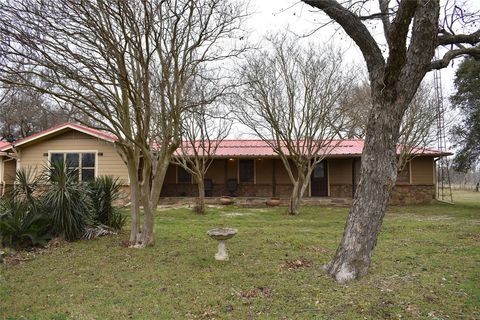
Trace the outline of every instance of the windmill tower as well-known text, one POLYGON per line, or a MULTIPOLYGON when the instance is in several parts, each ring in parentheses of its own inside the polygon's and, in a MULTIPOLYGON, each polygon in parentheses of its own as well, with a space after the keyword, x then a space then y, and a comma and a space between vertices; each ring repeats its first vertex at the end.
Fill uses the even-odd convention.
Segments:
MULTIPOLYGON (((442 154, 447 151, 446 146, 445 122, 444 118, 445 114, 445 110, 443 102, 443 95, 441 75, 440 70, 435 70, 433 74, 435 104, 437 116, 437 149, 442 154)), ((438 160, 436 169, 437 175, 436 198, 439 200, 453 203, 453 199, 451 185, 449 170, 449 164, 447 156, 442 155, 438 160)))

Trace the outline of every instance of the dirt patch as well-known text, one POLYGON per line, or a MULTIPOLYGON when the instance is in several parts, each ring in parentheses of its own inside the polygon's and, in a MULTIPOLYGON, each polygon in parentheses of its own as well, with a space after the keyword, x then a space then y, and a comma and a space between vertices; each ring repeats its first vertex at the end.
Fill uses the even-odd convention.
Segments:
POLYGON ((298 269, 311 267, 312 263, 311 261, 301 258, 299 259, 289 260, 285 260, 284 264, 282 265, 282 269, 288 270, 289 271, 298 269))

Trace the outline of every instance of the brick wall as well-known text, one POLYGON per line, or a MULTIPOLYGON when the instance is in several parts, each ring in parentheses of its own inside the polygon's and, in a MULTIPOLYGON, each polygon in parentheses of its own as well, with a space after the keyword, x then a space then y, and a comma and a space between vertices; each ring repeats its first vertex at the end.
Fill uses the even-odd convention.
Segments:
POLYGON ((351 198, 352 196, 352 185, 350 184, 337 184, 333 185, 330 185, 330 197, 339 198, 351 198))
MULTIPOLYGON (((183 184, 176 184, 166 183, 162 189, 161 197, 196 197, 198 193, 196 184, 191 184, 187 183, 183 184)), ((236 193, 237 196, 244 197, 273 197, 273 190, 271 184, 239 184, 236 193)), ((292 188, 291 184, 278 184, 276 187, 276 197, 287 197, 291 194, 292 188)), ((224 184, 213 184, 212 196, 217 197, 226 195, 230 195, 226 189, 224 184)))
MULTIPOLYGON (((435 197, 435 185, 397 185, 394 190, 390 203, 394 205, 413 204, 429 203, 433 201, 435 197)), ((198 193, 197 188, 195 184, 166 184, 162 191, 161 197, 196 197, 198 193)), ((272 197, 272 187, 268 184, 239 184, 236 195, 240 197, 272 197)), ((330 198, 352 198, 352 185, 345 184, 330 185, 330 198)), ((276 185, 276 197, 287 198, 291 195, 292 185, 288 184, 276 185)), ((212 197, 219 197, 228 194, 223 184, 213 184, 212 197)))
POLYGON ((431 203, 435 198, 435 185, 397 185, 394 190, 389 204, 397 205, 412 204, 422 204, 431 203))

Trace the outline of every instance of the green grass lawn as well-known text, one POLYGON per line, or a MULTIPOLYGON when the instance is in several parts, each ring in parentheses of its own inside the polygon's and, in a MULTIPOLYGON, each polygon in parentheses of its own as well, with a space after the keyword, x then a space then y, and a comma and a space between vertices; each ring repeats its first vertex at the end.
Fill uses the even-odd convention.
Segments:
POLYGON ((480 319, 480 193, 456 193, 457 204, 392 207, 387 214, 369 275, 346 286, 335 283, 321 268, 332 256, 341 237, 348 208, 304 208, 301 214, 295 217, 286 216, 283 208, 267 209, 222 208, 212 209, 206 216, 197 216, 187 209, 158 211, 156 223, 156 246, 142 250, 125 248, 121 243, 129 238, 127 233, 112 237, 66 244, 18 264, 0 266, 0 316, 9 319, 282 319, 380 319, 388 318, 461 319, 480 319), (238 236, 228 241, 230 262, 218 262, 213 259, 217 244, 205 234, 209 228, 224 226, 239 228, 238 236))

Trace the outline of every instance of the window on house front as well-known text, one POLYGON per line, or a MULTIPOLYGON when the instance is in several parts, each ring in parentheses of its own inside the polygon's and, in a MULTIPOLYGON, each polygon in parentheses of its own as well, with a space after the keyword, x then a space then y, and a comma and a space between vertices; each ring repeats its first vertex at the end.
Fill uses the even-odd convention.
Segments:
POLYGON ((83 153, 83 152, 56 152, 50 154, 50 162, 64 162, 66 170, 73 171, 77 173, 79 181, 86 182, 94 180, 95 176, 95 172, 96 154, 87 152, 83 153))
POLYGON ((321 161, 323 162, 321 162, 317 164, 316 165, 313 172, 313 177, 316 178, 325 178, 325 162, 321 161))
POLYGON ((177 182, 180 183, 191 183, 192 181, 192 177, 191 173, 181 166, 177 166, 177 182))
POLYGON ((243 160, 239 160, 239 182, 242 183, 249 182, 253 183, 254 181, 254 160, 252 159, 241 159, 243 160))

